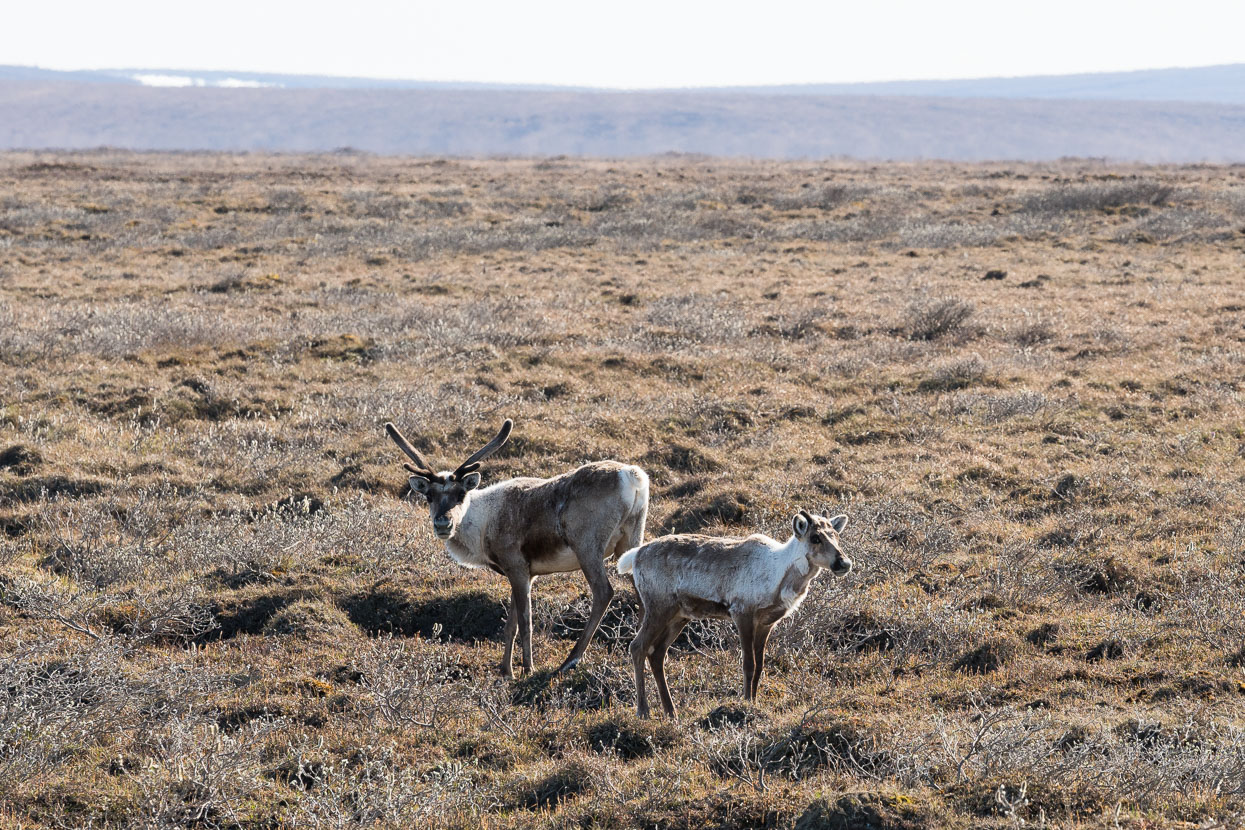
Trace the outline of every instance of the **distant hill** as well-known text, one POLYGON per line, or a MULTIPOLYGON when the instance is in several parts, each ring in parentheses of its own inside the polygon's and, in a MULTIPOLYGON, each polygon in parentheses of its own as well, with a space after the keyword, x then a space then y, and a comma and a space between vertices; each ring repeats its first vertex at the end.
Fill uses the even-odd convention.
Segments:
POLYGON ((907 81, 843 84, 819 84, 725 88, 714 91, 798 95, 886 95, 982 98, 1197 102, 1245 105, 1245 63, 1207 67, 1146 70, 1139 71, 957 80, 907 81))
POLYGON ((1245 105, 1151 101, 1099 101, 914 96, 789 94, 719 91, 625 93, 444 88, 400 89, 350 88, 245 88, 257 78, 228 75, 236 88, 203 87, 157 88, 132 83, 42 79, 0 80, 0 148, 87 148, 103 146, 134 149, 326 151, 344 147, 385 154, 438 155, 557 155, 623 156, 678 152, 775 158, 949 159, 954 160, 1015 159, 1040 160, 1076 156, 1159 162, 1245 161, 1245 105))
POLYGON ((148 68, 131 68, 72 71, 63 71, 21 66, 0 65, 0 81, 71 81, 89 83, 144 86, 203 87, 275 87, 289 89, 398 89, 477 90, 574 91, 597 91, 590 88, 541 84, 518 84, 463 82, 448 82, 246 72, 148 68))
MULTIPOLYGON (((655 90, 649 92, 784 95, 870 95, 975 98, 1094 100, 1177 101, 1245 105, 1245 63, 1205 67, 1157 69, 1121 72, 947 80, 895 81, 891 82, 719 87, 655 90)), ((0 65, 0 80, 69 81, 131 85, 226 86, 278 87, 289 89, 360 89, 513 90, 560 92, 629 92, 627 91, 551 85, 420 81, 348 77, 150 68, 110 69, 66 72, 29 67, 0 65)))

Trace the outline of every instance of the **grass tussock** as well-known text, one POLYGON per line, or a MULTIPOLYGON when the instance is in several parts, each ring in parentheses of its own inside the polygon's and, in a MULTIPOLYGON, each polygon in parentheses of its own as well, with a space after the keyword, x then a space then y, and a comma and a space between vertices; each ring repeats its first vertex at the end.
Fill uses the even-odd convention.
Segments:
POLYGON ((307 639, 347 640, 358 632, 348 616, 333 604, 320 600, 299 600, 277 611, 264 625, 262 634, 292 636, 307 639))

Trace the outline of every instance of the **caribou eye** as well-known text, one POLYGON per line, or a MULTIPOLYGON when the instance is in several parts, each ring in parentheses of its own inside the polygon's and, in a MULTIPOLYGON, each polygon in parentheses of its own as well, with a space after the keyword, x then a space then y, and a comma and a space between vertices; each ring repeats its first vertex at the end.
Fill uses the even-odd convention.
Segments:
POLYGON ((822 542, 822 538, 819 534, 815 533, 810 536, 810 542, 814 544, 819 544, 822 542))

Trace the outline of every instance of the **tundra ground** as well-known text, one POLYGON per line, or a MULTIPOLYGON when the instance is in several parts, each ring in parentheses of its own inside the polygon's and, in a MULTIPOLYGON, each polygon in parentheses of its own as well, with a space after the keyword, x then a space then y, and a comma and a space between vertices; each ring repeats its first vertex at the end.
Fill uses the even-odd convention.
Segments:
POLYGON ((629 161, 392 159, 364 156, 144 155, 0 154, 0 824, 19 827, 822 828, 1226 826, 1245 817, 1245 167, 1115 167, 1099 162, 988 165, 729 162, 688 156, 629 161), (405 473, 379 425, 390 418, 436 463, 450 467, 490 436, 505 416, 517 421, 512 443, 485 466, 485 480, 557 473, 605 457, 643 465, 653 480, 649 532, 787 533, 795 509, 851 516, 842 544, 858 566, 846 580, 822 577, 799 612, 776 631, 757 706, 741 706, 739 654, 729 626, 692 625, 666 665, 681 721, 636 721, 627 647, 638 614, 627 578, 581 668, 552 677, 588 613, 580 575, 541 578, 535 589, 537 673, 511 682, 496 675, 507 586, 498 576, 456 567, 433 537, 425 508, 404 501, 405 473))

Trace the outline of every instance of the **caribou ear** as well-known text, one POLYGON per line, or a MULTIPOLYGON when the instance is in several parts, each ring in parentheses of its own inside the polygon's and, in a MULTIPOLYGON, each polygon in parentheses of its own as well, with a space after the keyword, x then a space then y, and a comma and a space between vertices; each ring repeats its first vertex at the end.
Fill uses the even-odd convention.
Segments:
POLYGON ((481 479, 481 474, 478 472, 471 472, 461 477, 460 482, 463 488, 468 491, 475 489, 479 486, 481 479))
POLYGON ((793 530, 797 538, 803 540, 808 536, 811 525, 811 523, 806 512, 802 510, 794 516, 792 522, 793 530))
POLYGON ((428 493, 430 487, 430 483, 428 479, 422 476, 414 475, 408 478, 409 486, 412 492, 424 495, 428 493))
POLYGON ((840 514, 830 519, 830 523, 836 533, 840 533, 846 525, 848 521, 848 517, 844 514, 840 514))

